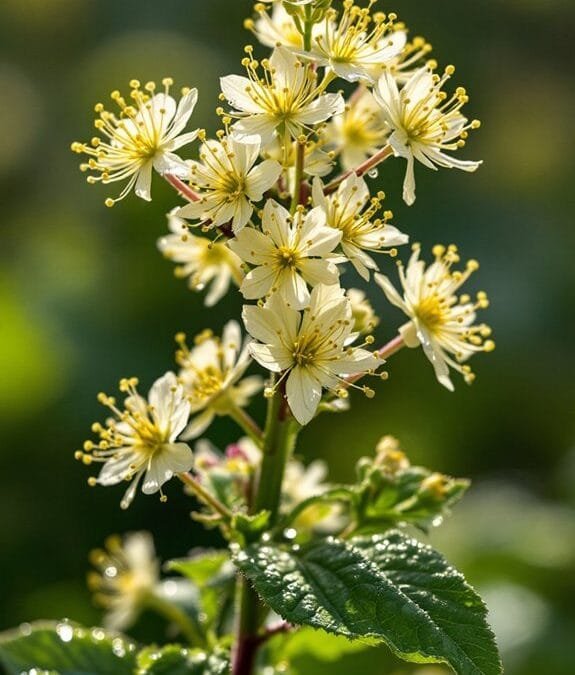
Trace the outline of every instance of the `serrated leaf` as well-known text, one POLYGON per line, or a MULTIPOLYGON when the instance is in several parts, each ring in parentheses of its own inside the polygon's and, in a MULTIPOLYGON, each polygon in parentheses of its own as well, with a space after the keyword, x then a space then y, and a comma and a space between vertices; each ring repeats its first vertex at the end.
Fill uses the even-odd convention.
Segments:
POLYGON ((219 650, 209 654, 199 650, 190 650, 177 645, 170 645, 160 648, 148 647, 138 654, 136 675, 226 675, 229 671, 230 663, 227 654, 219 650))
POLYGON ((102 629, 87 629, 69 622, 40 622, 25 625, 18 629, 0 634, 0 660, 10 675, 18 675, 22 672, 35 668, 43 671, 56 672, 63 675, 131 675, 134 669, 136 647, 134 643, 124 637, 114 634, 108 634, 102 629))
POLYGON ((460 574, 451 567, 439 553, 396 531, 387 536, 359 538, 350 543, 332 539, 316 542, 300 549, 282 549, 272 546, 253 546, 245 551, 235 551, 235 564, 251 581, 266 603, 283 618, 291 623, 307 625, 350 638, 377 638, 386 642, 397 655, 406 660, 419 663, 446 662, 460 675, 500 675, 501 666, 493 636, 486 623, 486 610, 481 600, 460 574))

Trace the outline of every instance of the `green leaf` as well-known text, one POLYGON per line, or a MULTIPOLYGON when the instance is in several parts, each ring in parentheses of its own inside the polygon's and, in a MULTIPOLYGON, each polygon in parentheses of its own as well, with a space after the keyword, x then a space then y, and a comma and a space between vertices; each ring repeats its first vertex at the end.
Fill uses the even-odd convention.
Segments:
POLYGON ((233 591, 233 583, 235 579, 234 569, 229 560, 229 551, 212 551, 203 551, 186 559, 177 559, 169 561, 164 566, 167 571, 175 571, 186 577, 197 589, 197 598, 194 617, 201 625, 204 632, 212 627, 218 619, 228 598, 233 591))
POLYGON ((168 571, 174 571, 186 577, 200 588, 204 586, 216 575, 227 560, 229 560, 229 555, 227 551, 216 551, 204 551, 189 558, 172 560, 167 562, 164 567, 168 571))
POLYGON ((210 655, 200 650, 190 650, 177 645, 168 645, 160 649, 153 647, 148 647, 138 654, 136 675, 223 675, 229 672, 230 663, 227 654, 221 650, 217 650, 210 655))
POLYGON ((235 550, 234 555, 235 564, 253 583, 257 591, 272 609, 290 623, 307 625, 350 638, 376 638, 385 642, 400 658, 417 663, 446 662, 460 675, 499 675, 502 671, 494 638, 486 622, 486 609, 480 598, 458 573, 434 550, 396 531, 389 535, 355 539, 348 543, 330 538, 301 548, 283 549, 272 546, 253 546, 245 551, 235 550))
POLYGON ((11 675, 34 668, 66 675, 132 675, 135 664, 136 645, 120 635, 110 634, 101 629, 87 629, 66 621, 60 622, 39 622, 32 624, 26 624, 19 629, 0 634, 0 661, 11 675))

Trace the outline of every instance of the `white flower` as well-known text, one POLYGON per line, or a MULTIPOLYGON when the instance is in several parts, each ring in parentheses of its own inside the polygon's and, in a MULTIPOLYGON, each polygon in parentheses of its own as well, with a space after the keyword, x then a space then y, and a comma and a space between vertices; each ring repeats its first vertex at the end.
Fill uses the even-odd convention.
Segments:
POLYGON ((91 429, 101 437, 98 444, 88 441, 84 445, 84 452, 78 451, 75 456, 89 465, 94 461, 105 463, 97 477, 90 479, 90 484, 115 485, 125 481, 132 481, 121 502, 122 509, 128 508, 133 499, 140 479, 144 476, 142 492, 149 494, 159 491, 165 499, 160 487, 175 474, 188 471, 193 463, 192 452, 187 444, 175 441, 186 426, 190 412, 190 405, 181 386, 173 373, 168 372, 152 385, 147 401, 137 393, 137 378, 125 379, 120 382, 120 390, 128 395, 124 402, 124 410, 119 409, 114 398, 101 394, 97 397, 101 403, 110 409, 116 419, 110 417, 104 426, 96 422, 91 429))
POLYGON ((392 131, 388 141, 397 156, 407 158, 407 168, 402 197, 410 206, 415 200, 415 187, 414 164, 416 159, 427 167, 436 170, 437 166, 461 169, 472 173, 480 166, 481 162, 458 160, 444 153, 464 146, 469 130, 481 126, 477 120, 470 122, 461 114, 460 109, 469 100, 464 88, 458 88, 452 97, 448 98, 442 87, 454 72, 453 66, 448 66, 442 78, 435 74, 429 65, 415 71, 401 90, 391 72, 385 72, 375 85, 374 96, 382 109, 387 123, 392 131))
POLYGON ((95 601, 107 610, 104 620, 104 625, 107 629, 118 631, 126 629, 132 625, 149 598, 156 592, 159 584, 159 563, 156 557, 152 538, 147 531, 127 534, 122 540, 118 537, 109 537, 106 543, 106 550, 98 549, 91 552, 90 559, 98 571, 93 571, 88 574, 88 586, 93 591, 95 601))
POLYGON ((268 200, 263 210, 262 232, 250 227, 241 231, 229 244, 233 251, 244 261, 255 266, 245 277, 240 289, 246 299, 260 299, 276 292, 287 306, 297 310, 302 309, 309 304, 310 296, 307 285, 334 284, 338 282, 339 275, 336 265, 326 259, 341 240, 341 232, 325 226, 325 215, 321 209, 314 209, 306 214, 302 209, 298 210, 293 218, 286 209, 273 200, 268 200))
POLYGON ((393 63, 402 52, 406 43, 406 33, 402 31, 394 31, 393 26, 396 16, 392 14, 377 13, 372 15, 370 9, 372 2, 368 7, 362 8, 355 5, 353 0, 344 0, 342 13, 338 21, 336 10, 329 11, 320 30, 314 34, 309 55, 319 65, 331 68, 337 76, 352 82, 362 79, 372 81, 375 71, 379 73, 386 64, 393 63))
POLYGON ((324 187, 319 177, 315 179, 313 185, 313 206, 320 207, 325 212, 327 225, 342 232, 341 247, 344 254, 363 278, 369 280, 370 270, 379 270, 373 258, 365 251, 380 253, 385 249, 392 255, 396 255, 395 247, 407 243, 409 237, 387 222, 393 215, 391 211, 385 211, 382 218, 373 219, 379 209, 383 194, 371 198, 369 189, 364 179, 353 173, 342 182, 335 193, 326 197, 324 187))
POLYGON ((311 421, 321 400, 323 387, 341 394, 343 377, 374 370, 382 361, 365 349, 347 346, 353 337, 350 301, 337 285, 318 285, 313 289, 309 306, 302 314, 285 305, 277 294, 272 296, 264 307, 254 306, 244 306, 243 317, 247 330, 260 343, 252 343, 249 348, 253 358, 265 368, 275 373, 283 373, 281 380, 287 377, 286 386, 287 402, 297 421, 303 425, 311 421))
POLYGON ((399 265, 399 273, 403 291, 403 298, 395 289, 387 277, 380 274, 375 275, 375 279, 391 303, 401 309, 411 320, 399 330, 407 347, 422 346, 426 355, 434 367, 438 381, 449 390, 454 390, 449 375, 449 366, 460 372, 469 384, 475 378, 468 365, 461 365, 474 353, 483 351, 488 352, 494 349, 494 341, 486 339, 492 332, 486 324, 474 325, 477 309, 488 307, 488 301, 484 292, 478 293, 476 302, 472 302, 469 295, 456 296, 460 287, 479 266, 475 260, 469 260, 464 271, 454 271, 450 268, 460 260, 455 246, 435 246, 433 250, 435 260, 427 269, 424 261, 419 260, 420 246, 416 245, 406 269, 399 265))
POLYGON ((302 34, 298 31, 293 19, 285 9, 282 1, 274 1, 271 16, 265 9, 263 5, 258 9, 259 17, 255 22, 249 18, 245 23, 245 26, 254 33, 258 40, 264 45, 272 49, 279 45, 292 48, 300 49, 303 45, 303 39, 302 34))
POLYGON ((198 130, 188 133, 182 133, 196 105, 198 94, 196 89, 183 89, 179 104, 168 93, 173 82, 169 77, 162 81, 164 92, 155 94, 156 84, 149 81, 142 90, 137 80, 131 80, 130 102, 126 101, 117 90, 110 95, 122 112, 119 116, 106 110, 100 102, 94 107, 98 117, 95 122, 95 127, 105 138, 94 137, 89 144, 74 142, 71 147, 74 152, 88 154, 90 159, 80 167, 82 171, 94 171, 100 174, 88 176, 88 182, 93 183, 100 181, 104 184, 117 181, 128 180, 119 197, 106 199, 106 205, 110 206, 122 199, 134 188, 136 195, 149 202, 151 198, 151 182, 153 169, 161 174, 170 173, 181 176, 187 175, 187 166, 173 151, 192 142, 197 136, 198 130))
POLYGON ((180 217, 196 220, 209 227, 218 227, 230 222, 234 233, 239 232, 249 221, 253 212, 252 203, 260 201, 264 193, 276 183, 282 171, 281 165, 276 161, 269 159, 254 166, 259 157, 260 143, 240 143, 232 137, 223 137, 220 141, 210 140, 204 142, 200 150, 200 162, 190 162, 190 185, 199 192, 200 200, 181 207, 177 213, 180 217))
POLYGON ((168 214, 169 227, 172 233, 158 240, 158 247, 165 257, 179 264, 176 268, 177 277, 189 279, 189 287, 195 291, 200 291, 210 286, 205 299, 205 305, 210 307, 216 304, 227 292, 232 281, 239 287, 244 276, 241 266, 241 261, 229 248, 227 244, 212 240, 192 234, 184 220, 176 216, 177 208, 168 214))
POLYGON ((354 324, 353 331, 361 335, 366 335, 371 334, 373 330, 377 327, 380 321, 373 308, 370 302, 363 291, 354 288, 350 288, 345 292, 351 303, 352 315, 354 324))
POLYGON ((258 64, 250 55, 243 60, 248 76, 229 75, 221 79, 222 96, 237 110, 229 115, 238 119, 232 126, 233 134, 242 142, 252 142, 261 138, 262 147, 278 136, 287 149, 291 141, 307 131, 313 131, 314 126, 343 111, 345 105, 342 96, 334 93, 324 94, 325 84, 317 82, 317 75, 311 65, 305 65, 284 47, 277 47, 269 60, 262 61, 263 77, 259 75, 258 64))
POLYGON ((180 346, 176 356, 177 361, 181 368, 179 376, 191 406, 191 414, 195 415, 182 436, 186 440, 200 435, 209 427, 216 415, 226 415, 233 414, 234 410, 247 405, 251 396, 262 388, 262 380, 259 376, 249 377, 239 382, 251 362, 247 341, 242 345, 241 329, 236 321, 229 321, 224 328, 221 340, 208 331, 196 337, 194 347, 190 350, 185 343, 185 336, 180 334, 176 338, 180 346))
POLYGON ((360 86, 355 94, 348 100, 344 113, 333 118, 322 134, 328 148, 333 148, 340 156, 342 168, 348 170, 356 168, 368 157, 373 155, 385 144, 389 131, 380 107, 376 102, 370 90, 360 86))

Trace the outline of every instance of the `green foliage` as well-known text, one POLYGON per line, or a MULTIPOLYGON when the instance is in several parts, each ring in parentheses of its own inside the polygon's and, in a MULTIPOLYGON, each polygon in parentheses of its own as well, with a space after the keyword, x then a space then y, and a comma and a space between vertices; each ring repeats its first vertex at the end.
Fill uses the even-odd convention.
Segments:
POLYGON ((146 648, 139 653, 137 659, 137 669, 134 675, 223 675, 229 672, 229 657, 222 651, 214 651, 211 655, 199 650, 190 650, 177 645, 169 645, 159 649, 152 647, 146 648))
POLYGON ((134 672, 136 648, 134 643, 119 635, 107 634, 101 629, 86 629, 68 622, 38 622, 0 635, 0 661, 10 675, 18 675, 22 672, 35 668, 63 675, 130 675, 134 672))
POLYGON ((302 547, 282 548, 268 545, 252 546, 247 551, 235 550, 234 560, 239 569, 250 579, 259 594, 272 609, 290 623, 310 626, 352 639, 373 638, 386 642, 395 654, 409 661, 421 663, 446 662, 457 672, 467 675, 498 675, 502 671, 494 639, 486 621, 486 610, 481 600, 460 574, 451 567, 439 553, 398 532, 385 537, 357 538, 348 543, 332 538, 302 547))
POLYGON ((164 568, 168 571, 174 571, 186 577, 198 590, 198 600, 195 614, 198 622, 205 634, 214 627, 227 600, 233 590, 234 575, 227 551, 206 551, 186 559, 178 559, 167 562, 164 568))

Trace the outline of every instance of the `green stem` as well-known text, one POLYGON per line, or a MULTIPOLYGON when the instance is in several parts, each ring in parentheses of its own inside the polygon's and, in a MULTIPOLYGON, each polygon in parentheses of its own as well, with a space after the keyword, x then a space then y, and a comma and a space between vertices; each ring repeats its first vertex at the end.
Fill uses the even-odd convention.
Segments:
POLYGON ((185 485, 192 490, 198 499, 223 517, 227 521, 231 521, 233 514, 229 509, 206 490, 197 479, 195 479, 190 473, 181 473, 177 475, 185 485))
POLYGON ((174 604, 156 595, 152 594, 145 601, 145 606, 163 616, 168 621, 177 625, 183 635, 193 647, 206 647, 206 641, 200 630, 193 621, 184 611, 174 604))
POLYGON ((298 139, 297 145, 294 184, 293 193, 290 211, 292 215, 295 214, 297 208, 301 203, 303 176, 304 178, 305 156, 305 149, 306 143, 305 139, 298 139))
POLYGON ((305 7, 305 19, 303 37, 304 51, 311 51, 312 32, 314 23, 312 19, 312 11, 309 5, 305 7))
MULTIPOLYGON (((274 526, 278 521, 282 486, 286 464, 294 449, 300 427, 288 412, 283 394, 278 388, 268 403, 268 409, 264 439, 262 464, 254 503, 253 512, 267 510, 270 514, 270 526, 274 526)), ((245 579, 238 577, 237 606, 239 615, 237 629, 235 649, 232 668, 232 675, 252 675, 256 656, 260 641, 258 633, 265 609, 256 593, 245 579)))
POLYGON ((237 406, 233 406, 230 410, 228 414, 249 437, 255 442, 258 447, 261 447, 263 442, 263 432, 253 418, 241 408, 237 406))

